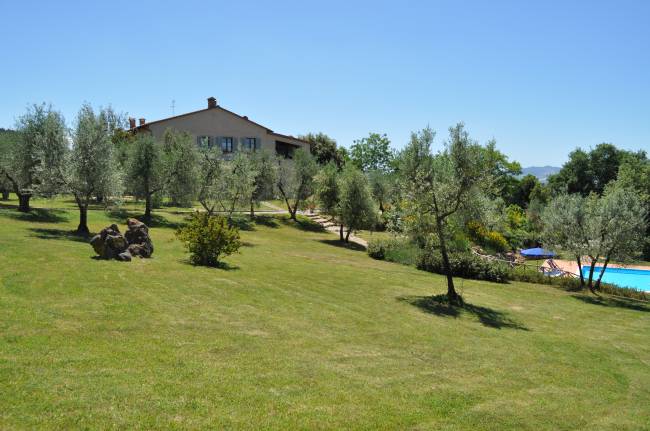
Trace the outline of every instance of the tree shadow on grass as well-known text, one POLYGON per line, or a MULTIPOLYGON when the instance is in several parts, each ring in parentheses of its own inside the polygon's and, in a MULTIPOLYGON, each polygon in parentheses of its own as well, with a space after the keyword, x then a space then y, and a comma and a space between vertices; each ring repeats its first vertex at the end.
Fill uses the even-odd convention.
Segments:
POLYGON ((254 223, 257 225, 273 228, 278 228, 280 225, 276 217, 275 217, 268 215, 256 215, 254 218, 254 223))
POLYGON ((218 270, 231 271, 236 271, 240 270, 240 266, 232 265, 223 261, 219 262, 217 266, 210 266, 198 265, 194 264, 188 259, 179 259, 179 262, 186 265, 197 268, 201 268, 218 270))
POLYGON ((68 221, 68 219, 66 211, 53 209, 37 208, 32 208, 30 212, 25 213, 17 211, 17 206, 1 205, 0 208, 10 208, 16 211, 10 211, 4 212, 4 215, 16 220, 31 222, 48 223, 59 223, 68 221))
POLYGON ((125 210, 124 208, 108 211, 108 218, 117 223, 126 223, 128 218, 133 218, 145 223, 148 227, 159 228, 165 228, 176 229, 182 225, 182 223, 171 221, 159 214, 154 213, 148 221, 142 213, 125 210))
POLYGON ((323 232, 326 230, 323 226, 307 217, 298 214, 296 221, 290 219, 290 217, 286 214, 276 215, 274 218, 284 225, 287 226, 310 232, 323 232))
POLYGON ((366 251, 366 247, 356 243, 352 242, 347 243, 343 242, 338 239, 319 239, 318 242, 329 245, 347 249, 357 251, 366 251))
POLYGON ((88 243, 91 237, 90 235, 88 236, 76 233, 76 231, 72 231, 60 229, 42 228, 29 228, 30 231, 34 233, 31 236, 41 239, 52 240, 68 240, 78 242, 88 243))
POLYGON ((602 296, 574 295, 570 295, 574 298, 588 304, 597 305, 608 307, 613 307, 622 308, 644 312, 650 312, 650 304, 641 301, 629 299, 602 296))
POLYGON ((474 305, 466 302, 463 306, 459 306, 451 305, 447 299, 447 295, 442 294, 434 296, 402 296, 397 298, 398 301, 402 301, 414 306, 427 313, 436 315, 436 316, 457 318, 464 314, 474 315, 480 322, 484 326, 497 329, 503 329, 503 328, 529 331, 528 328, 509 317, 506 313, 486 307, 474 305))

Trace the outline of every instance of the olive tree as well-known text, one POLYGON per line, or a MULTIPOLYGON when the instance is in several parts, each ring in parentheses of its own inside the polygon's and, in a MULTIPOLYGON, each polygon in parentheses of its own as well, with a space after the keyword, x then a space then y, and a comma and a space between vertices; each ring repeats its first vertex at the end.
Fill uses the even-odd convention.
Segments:
POLYGON ((301 203, 312 194, 314 177, 317 172, 317 165, 315 159, 307 150, 300 148, 293 153, 293 159, 278 159, 278 180, 277 184, 278 190, 286 204, 291 219, 295 221, 297 213, 301 203))
POLYGON ((321 169, 315 177, 315 191, 316 197, 321 207, 322 212, 330 216, 333 221, 339 224, 339 232, 340 240, 344 242, 344 226, 341 220, 341 184, 340 173, 335 162, 330 162, 321 169))
POLYGON ((198 199, 200 203, 209 215, 213 215, 217 210, 219 199, 220 186, 219 182, 222 170, 222 161, 221 156, 222 152, 216 148, 206 148, 200 150, 198 170, 198 199))
POLYGON ((72 148, 68 155, 65 167, 61 172, 61 177, 66 191, 73 195, 79 211, 79 224, 77 228, 79 234, 89 234, 87 218, 88 207, 92 197, 99 196, 104 198, 115 196, 121 193, 122 174, 118 168, 114 147, 111 141, 111 130, 106 111, 101 111, 96 114, 90 105, 86 104, 81 107, 77 117, 76 126, 72 135, 72 148))
POLYGON ((190 134, 186 132, 176 131, 168 128, 164 133, 163 138, 163 152, 166 166, 170 172, 176 173, 169 177, 166 189, 167 195, 170 197, 172 204, 183 207, 191 207, 197 193, 198 185, 198 167, 199 157, 198 150, 190 134))
POLYGON ((543 227, 542 236, 544 244, 549 248, 560 249, 571 255, 578 265, 581 287, 586 286, 582 271, 583 256, 588 254, 589 234, 587 207, 587 199, 578 194, 564 195, 555 197, 542 212, 543 227))
POLYGON ((490 166, 484 158, 485 152, 480 145, 471 139, 461 123, 449 129, 450 137, 444 149, 435 154, 432 153, 431 146, 434 134, 428 127, 419 133, 412 134, 411 141, 405 150, 403 159, 400 165, 404 195, 407 201, 406 218, 412 220, 408 228, 420 237, 434 237, 442 257, 443 266, 447 281, 447 296, 450 303, 462 304, 462 299, 455 290, 451 269, 448 244, 454 231, 454 224, 451 219, 461 211, 469 209, 475 202, 482 201, 478 197, 490 183, 490 166))
POLYGON ((595 293, 599 288, 603 276, 609 263, 613 259, 624 262, 632 259, 640 253, 644 238, 647 221, 642 199, 637 191, 612 181, 604 190, 602 198, 593 193, 585 198, 575 195, 562 195, 553 199, 543 213, 544 227, 543 235, 546 244, 566 251, 575 257, 578 266, 582 286, 587 285, 591 292, 595 293), (583 255, 589 258, 589 269, 586 282, 582 273, 583 255), (598 279, 594 281, 595 269, 601 263, 602 267, 598 279))
POLYGON ((347 166, 343 171, 341 176, 339 213, 340 215, 341 226, 345 225, 348 228, 345 236, 345 242, 349 242, 349 237, 352 232, 360 229, 372 227, 376 221, 376 211, 369 185, 367 177, 359 170, 353 166, 347 166))
POLYGON ((218 211, 225 213, 230 221, 235 210, 239 207, 244 207, 250 204, 255 188, 256 169, 249 154, 242 152, 237 153, 232 160, 221 160, 221 151, 214 149, 202 150, 200 167, 199 196, 199 201, 210 216, 218 211))
POLYGON ((274 195, 277 178, 278 165, 274 156, 271 152, 263 150, 252 154, 252 161, 254 172, 255 172, 250 202, 250 217, 253 218, 255 216, 254 209, 257 204, 258 206, 263 199, 272 199, 274 195))
POLYGON ((37 194, 52 195, 57 191, 61 184, 59 173, 63 165, 67 149, 67 131, 63 116, 47 104, 31 106, 25 114, 17 120, 17 131, 20 135, 20 140, 7 147, 6 153, 0 160, 0 174, 4 176, 19 199, 18 211, 25 212, 30 211, 30 198, 37 194))
POLYGON ((153 206, 153 198, 154 194, 162 192, 169 180, 175 173, 168 170, 163 155, 162 147, 150 134, 144 133, 140 133, 132 143, 127 169, 127 176, 129 187, 137 196, 145 199, 145 210, 144 219, 150 222, 153 206))

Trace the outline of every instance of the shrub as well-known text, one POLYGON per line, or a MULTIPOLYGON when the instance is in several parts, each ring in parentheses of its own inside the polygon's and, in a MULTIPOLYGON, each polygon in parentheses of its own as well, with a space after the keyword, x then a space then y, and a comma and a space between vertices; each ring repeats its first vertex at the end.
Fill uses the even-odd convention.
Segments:
MULTIPOLYGON (((509 267, 505 264, 501 262, 487 260, 473 254, 465 252, 466 253, 454 253, 449 256, 453 276, 504 283, 509 279, 509 267)), ((419 257, 417 263, 417 268, 425 271, 443 274, 444 272, 442 257, 439 251, 435 249, 429 249, 422 252, 419 257)))
POLYGON ((219 216, 211 216, 206 213, 195 212, 192 216, 190 222, 177 230, 176 235, 179 240, 183 241, 185 245, 190 253, 190 260, 194 265, 215 266, 219 266, 219 258, 223 256, 227 256, 238 251, 241 245, 239 232, 239 228, 229 225, 226 218, 219 216))
POLYGON ((503 252, 508 250, 508 242, 500 232, 494 231, 490 231, 483 226, 479 221, 469 221, 466 226, 469 235, 471 239, 481 246, 497 252, 503 252))
POLYGON ((417 257, 419 254, 419 250, 417 246, 406 238, 392 237, 394 238, 374 238, 369 241, 367 251, 370 257, 377 259, 408 265, 414 265, 417 261, 417 257))
POLYGON ((372 239, 368 242, 367 251, 368 255, 374 259, 383 260, 385 259, 385 255, 386 249, 388 245, 388 241, 384 239, 372 239))

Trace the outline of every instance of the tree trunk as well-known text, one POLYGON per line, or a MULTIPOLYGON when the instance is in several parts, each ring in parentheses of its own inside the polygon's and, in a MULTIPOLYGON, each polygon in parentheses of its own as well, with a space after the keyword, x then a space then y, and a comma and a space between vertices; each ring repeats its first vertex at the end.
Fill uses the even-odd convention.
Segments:
POLYGON ((152 205, 152 193, 147 192, 146 194, 145 203, 145 212, 144 217, 147 221, 151 221, 152 205))
POLYGON ((2 193, 2 200, 5 201, 9 200, 9 193, 11 193, 7 190, 3 190, 2 193))
POLYGON ((462 305, 462 298, 457 293, 455 289, 453 280, 451 267, 447 250, 446 243, 443 230, 442 220, 438 219, 437 220, 438 235, 440 240, 440 247, 445 273, 447 280, 447 287, 448 289, 447 298, 450 304, 462 305))
POLYGON ((80 216, 79 223, 77 230, 77 233, 80 234, 85 235, 89 235, 90 232, 87 223, 87 206, 83 205, 79 205, 80 216))
POLYGON ((345 237, 345 242, 348 243, 349 243, 349 239, 352 229, 350 229, 352 228, 348 229, 346 234, 345 237))
POLYGON ((580 256, 576 256, 576 259, 578 267, 580 279, 580 283, 582 289, 583 288, 585 287, 584 275, 583 274, 581 262, 581 258, 580 256))
POLYGON ((610 256, 607 256, 605 260, 600 274, 596 282, 594 289, 595 291, 599 290, 602 278, 604 274, 608 264, 610 260, 610 256))
POLYGON ((588 286, 590 291, 595 294, 596 293, 594 289, 593 282, 593 275, 598 258, 598 256, 594 259, 593 257, 591 262, 590 269, 588 279, 588 286))
POLYGON ((339 230, 340 237, 340 241, 343 242, 344 240, 344 227, 342 223, 341 224, 339 230))
POLYGON ((254 202, 252 199, 250 202, 250 217, 252 220, 255 216, 254 207, 254 202))
POLYGON ((297 209, 297 205, 295 208, 291 208, 289 205, 290 218, 291 220, 296 221, 297 221, 297 215, 296 217, 297 209))
POLYGON ((18 193, 19 203, 18 211, 23 212, 29 212, 30 210, 30 202, 31 194, 28 194, 18 193))

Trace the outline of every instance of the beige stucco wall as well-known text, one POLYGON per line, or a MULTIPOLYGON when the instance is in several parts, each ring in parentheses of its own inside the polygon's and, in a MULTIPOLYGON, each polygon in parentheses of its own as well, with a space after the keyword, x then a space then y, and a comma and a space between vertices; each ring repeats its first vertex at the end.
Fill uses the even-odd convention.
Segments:
MULTIPOLYGON (((263 127, 257 125, 237 115, 218 107, 147 124, 147 127, 156 138, 161 138, 167 128, 183 131, 186 131, 192 135, 195 142, 198 136, 210 136, 214 138, 229 137, 233 138, 234 151, 243 147, 245 138, 257 138, 262 149, 274 152, 276 140, 284 142, 308 149, 309 145, 299 140, 273 134, 263 127)), ((217 142, 221 143, 220 138, 217 142)))

